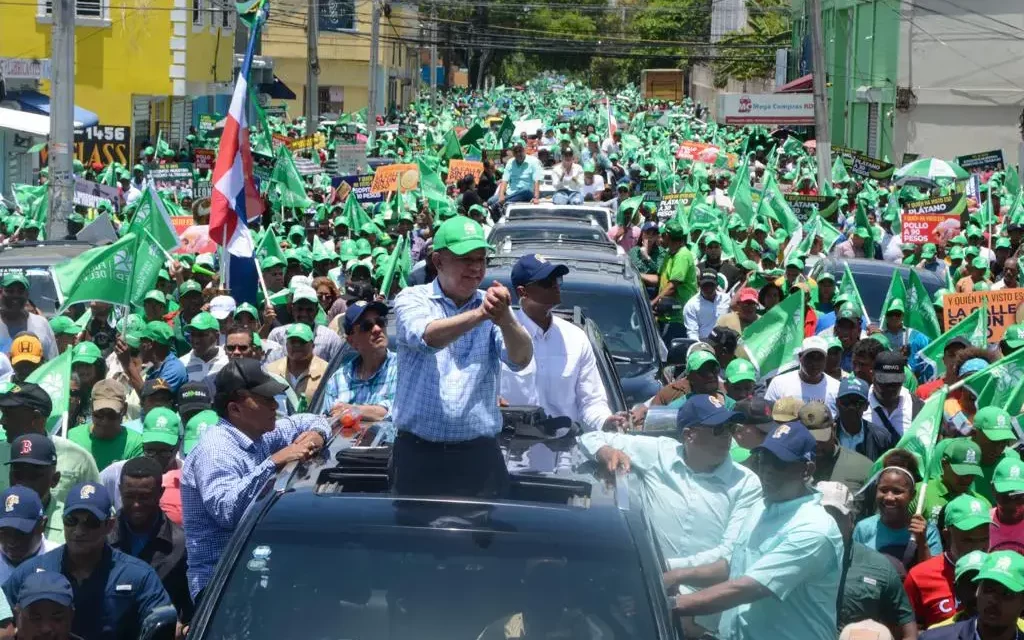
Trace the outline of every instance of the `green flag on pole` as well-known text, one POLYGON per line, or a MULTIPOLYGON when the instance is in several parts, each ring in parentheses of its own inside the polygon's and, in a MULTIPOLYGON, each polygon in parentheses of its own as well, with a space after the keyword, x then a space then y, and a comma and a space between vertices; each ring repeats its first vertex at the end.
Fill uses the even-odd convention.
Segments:
POLYGON ((737 187, 733 196, 733 202, 735 213, 743 222, 745 227, 750 227, 753 223, 756 217, 749 182, 749 178, 747 174, 738 172, 736 177, 737 187))
POLYGON ((255 254, 259 260, 269 257, 275 257, 286 263, 286 258, 284 253, 280 246, 280 243, 272 227, 268 227, 261 237, 256 247, 255 254))
POLYGON ((964 386, 973 392, 977 398, 976 405, 982 407, 993 405, 1001 407, 1008 403, 1018 382, 1024 377, 1024 350, 1018 350, 988 366, 984 369, 964 379, 964 386))
POLYGON ((919 351, 921 359, 931 365, 937 378, 945 374, 943 355, 946 346, 954 337, 964 337, 973 345, 982 349, 987 345, 988 325, 987 301, 983 300, 983 305, 919 351))
POLYGON ((884 319, 890 304, 894 300, 900 300, 901 302, 907 298, 906 288, 899 269, 894 269, 888 290, 881 309, 880 323, 884 319))
MULTIPOLYGON (((920 472, 925 478, 933 457, 938 438, 944 418, 943 407, 947 394, 947 388, 944 386, 929 396, 894 448, 909 451, 918 459, 920 472)), ((874 476, 882 469, 884 454, 875 463, 870 475, 874 476)))
POLYGON ((115 243, 90 249, 70 260, 55 265, 51 268, 62 310, 75 302, 101 301, 117 305, 125 305, 129 299, 129 290, 132 285, 136 250, 138 239, 134 233, 128 233, 115 243))
POLYGON ((44 363, 27 377, 26 381, 39 385, 51 396, 52 410, 46 421, 46 430, 51 435, 55 435, 59 429, 61 436, 66 436, 67 426, 67 407, 69 406, 72 368, 71 363, 73 349, 68 349, 56 358, 44 363))
POLYGON ((909 281, 909 287, 906 292, 907 298, 907 326, 920 332, 932 341, 941 334, 942 330, 929 294, 915 270, 910 270, 909 281))
POLYGON ((760 379, 770 377, 797 363, 795 355, 801 346, 804 336, 804 293, 798 290, 773 307, 766 313, 747 327, 742 334, 741 343, 758 371, 760 379))

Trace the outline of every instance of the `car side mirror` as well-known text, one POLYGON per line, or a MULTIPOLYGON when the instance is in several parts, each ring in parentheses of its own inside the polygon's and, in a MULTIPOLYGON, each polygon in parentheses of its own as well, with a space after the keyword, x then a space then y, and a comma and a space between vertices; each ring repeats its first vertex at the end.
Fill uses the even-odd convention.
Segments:
POLYGON ((672 366, 682 366, 686 364, 687 353, 689 349, 696 341, 689 338, 676 338, 671 341, 669 346, 666 360, 666 364, 672 366))
POLYGON ((139 636, 140 640, 174 640, 176 633, 177 617, 177 613, 174 607, 170 605, 154 608, 150 613, 143 621, 141 627, 139 636))

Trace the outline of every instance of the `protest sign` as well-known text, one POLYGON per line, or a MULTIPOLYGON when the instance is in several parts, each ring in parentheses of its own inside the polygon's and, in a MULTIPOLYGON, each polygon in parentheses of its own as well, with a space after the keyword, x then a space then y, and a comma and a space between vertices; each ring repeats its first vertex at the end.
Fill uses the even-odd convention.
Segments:
POLYGON ((1005 167, 1005 163, 1003 153, 1001 149, 966 155, 957 156, 955 160, 961 167, 969 173, 975 174, 1002 171, 1005 167))
POLYGON ((374 178, 374 174, 361 174, 336 177, 332 178, 332 185, 337 191, 336 202, 344 202, 350 191, 354 192, 357 201, 362 205, 375 203, 383 201, 383 195, 379 193, 375 193, 371 191, 371 186, 374 178))
POLYGON ((99 206, 101 202, 105 202, 116 209, 119 201, 117 188, 92 182, 75 177, 74 205, 79 206, 83 206, 91 208, 95 208, 99 206))
POLYGON ((886 181, 890 179, 895 169, 894 165, 847 147, 832 145, 832 151, 842 157, 844 165, 850 173, 863 178, 870 178, 881 181, 886 181))
POLYGON ((685 210, 690 205, 696 197, 696 192, 681 192, 677 193, 671 193, 663 195, 657 209, 657 214, 659 221, 664 221, 675 216, 678 206, 682 206, 685 210))
POLYGON ((208 198, 212 196, 212 182, 207 180, 208 181, 199 181, 194 184, 193 189, 193 199, 208 198))
POLYGON ((400 186, 403 192, 417 188, 419 180, 418 164, 394 164, 378 167, 376 171, 370 189, 374 193, 382 194, 391 191, 397 191, 400 186))
POLYGON ((276 159, 272 156, 256 152, 252 152, 253 164, 253 171, 254 177, 261 181, 269 181, 273 173, 276 159))
POLYGON ((326 137, 321 131, 313 134, 299 138, 289 139, 287 144, 289 149, 293 151, 298 151, 312 149, 320 149, 326 147, 326 137))
POLYGON ((217 122, 222 118, 219 114, 203 114, 199 116, 199 125, 198 130, 205 134, 212 132, 216 127, 217 122))
POLYGON ((805 195, 797 193, 785 193, 783 199, 788 203, 794 214, 801 223, 805 222, 816 212, 824 216, 830 215, 831 211, 838 203, 838 198, 834 196, 810 195, 805 195))
POLYGON ((339 142, 335 144, 335 151, 338 175, 355 175, 368 169, 368 165, 366 155, 366 143, 357 143, 343 144, 339 142))
POLYGON ((272 136, 272 146, 275 151, 278 147, 283 146, 288 147, 293 139, 283 134, 274 133, 272 136))
MULTIPOLYGON (((685 141, 680 144, 676 154, 676 158, 700 162, 707 164, 714 164, 717 160, 720 151, 718 147, 708 144, 690 141, 685 141)), ((736 154, 728 153, 727 158, 729 168, 735 168, 737 164, 738 158, 736 154)))
POLYGON ((947 195, 910 202, 904 205, 901 220, 901 237, 903 242, 944 244, 960 231, 960 215, 966 206, 966 201, 963 193, 954 192, 947 195))
POLYGON ((203 170, 212 171, 215 164, 216 150, 212 149, 194 149, 194 156, 195 168, 198 172, 203 170))
POLYGON ((170 163, 150 170, 149 175, 155 188, 173 190, 180 195, 187 195, 191 196, 194 182, 192 163, 170 163))
POLYGON ((950 293, 943 296, 943 313, 945 317, 945 326, 947 330, 962 321, 975 310, 981 306, 983 300, 988 299, 989 344, 994 344, 1000 341, 1007 327, 1015 324, 1015 316, 1018 308, 1024 300, 1024 288, 990 291, 979 291, 967 293, 950 293))
POLYGON ((192 216, 171 216, 171 221, 181 241, 181 245, 171 253, 211 253, 216 252, 218 245, 209 238, 209 225, 195 225, 192 216))
POLYGON ((483 172, 483 166, 482 162, 454 159, 449 161, 448 166, 447 184, 456 184, 463 176, 472 175, 475 183, 483 172))
POLYGON ((267 117, 287 118, 287 106, 282 104, 277 106, 268 106, 264 108, 264 112, 267 117))

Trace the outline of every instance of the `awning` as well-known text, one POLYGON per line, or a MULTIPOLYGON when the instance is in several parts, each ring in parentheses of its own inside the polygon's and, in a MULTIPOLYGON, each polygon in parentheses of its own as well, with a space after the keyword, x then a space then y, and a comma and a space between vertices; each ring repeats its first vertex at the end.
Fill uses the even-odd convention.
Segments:
POLYGON ((50 121, 48 116, 41 115, 13 109, 4 108, 0 108, 0 129, 5 129, 38 136, 48 136, 50 129, 50 121))
POLYGON ((813 91, 813 74, 808 74, 783 85, 774 91, 776 93, 808 93, 813 91))
POLYGON ((298 96, 282 81, 275 75, 273 83, 264 83, 259 86, 259 92, 266 94, 272 99, 293 100, 298 96))
MULTIPOLYGON (((8 93, 6 99, 18 102, 24 110, 43 115, 49 116, 51 111, 50 97, 32 90, 25 90, 8 93)), ((74 110, 74 128, 92 127, 99 123, 99 118, 95 113, 75 105, 74 110)))

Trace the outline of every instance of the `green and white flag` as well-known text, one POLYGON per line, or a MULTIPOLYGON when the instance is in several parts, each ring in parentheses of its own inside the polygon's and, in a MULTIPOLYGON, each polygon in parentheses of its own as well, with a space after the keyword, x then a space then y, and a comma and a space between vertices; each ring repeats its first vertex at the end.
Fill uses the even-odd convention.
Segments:
POLYGON ((29 375, 26 381, 39 385, 50 395, 52 404, 52 411, 46 422, 47 433, 54 435, 59 429, 61 436, 66 436, 67 428, 67 418, 70 395, 72 364, 72 349, 69 349, 55 359, 45 362, 37 369, 29 375))
POLYGON ((51 268, 62 311, 72 304, 77 302, 100 301, 118 305, 125 305, 129 300, 129 289, 132 285, 138 239, 134 233, 129 233, 113 244, 90 249, 69 261, 57 264, 51 268))
POLYGON ((999 360, 980 371, 970 376, 963 381, 965 387, 971 390, 977 398, 976 405, 982 407, 993 405, 1002 407, 1009 403, 1013 396, 1017 384, 1024 376, 1024 350, 1019 350, 999 360))
POLYGON ((940 377, 944 375, 946 370, 943 360, 943 356, 946 345, 955 337, 964 337, 974 346, 983 348, 987 345, 988 325, 987 300, 983 300, 982 306, 977 309, 961 321, 920 350, 919 354, 923 361, 931 365, 935 372, 935 377, 940 377))
POLYGON ((943 332, 934 308, 931 297, 915 270, 910 270, 909 281, 909 287, 906 292, 907 307, 906 316, 906 325, 920 332, 931 340, 935 339, 943 332))
POLYGON ((180 247, 180 240, 164 202, 151 184, 144 193, 130 225, 127 231, 136 233, 139 237, 143 237, 147 234, 164 249, 169 252, 180 247))
POLYGON ((797 363, 796 354, 802 344, 804 336, 804 293, 798 290, 773 307, 760 318, 747 327, 743 332, 740 343, 745 349, 761 378, 771 377, 790 369, 797 363))
POLYGON ((888 290, 881 309, 881 316, 879 320, 880 324, 882 324, 891 302, 896 299, 901 300, 905 300, 907 296, 906 288, 899 269, 894 269, 888 290))
MULTIPOLYGON (((944 418, 943 407, 947 394, 947 388, 943 386, 929 397, 893 449, 901 449, 911 452, 917 457, 922 475, 926 475, 932 460, 944 418)), ((884 454, 875 462, 870 475, 873 476, 882 469, 884 454)))

